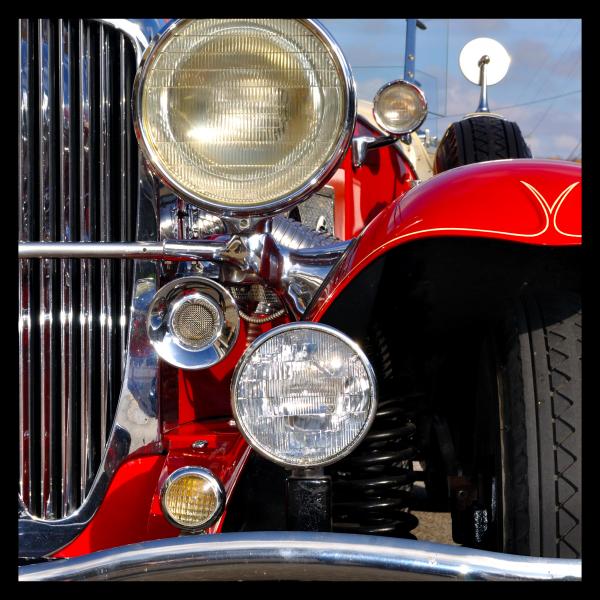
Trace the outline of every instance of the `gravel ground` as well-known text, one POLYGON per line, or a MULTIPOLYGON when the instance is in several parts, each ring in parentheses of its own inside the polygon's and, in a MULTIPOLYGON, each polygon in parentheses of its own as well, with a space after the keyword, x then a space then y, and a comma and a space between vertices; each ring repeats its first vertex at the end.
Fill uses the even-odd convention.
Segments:
POLYGON ((449 513, 411 511, 413 515, 419 519, 419 526, 411 532, 420 540, 453 545, 457 545, 452 541, 451 526, 451 518, 449 513))

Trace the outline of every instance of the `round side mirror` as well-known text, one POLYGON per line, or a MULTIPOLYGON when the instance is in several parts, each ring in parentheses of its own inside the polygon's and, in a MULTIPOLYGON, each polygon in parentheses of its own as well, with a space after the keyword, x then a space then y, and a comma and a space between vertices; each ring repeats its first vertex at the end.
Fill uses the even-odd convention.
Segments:
POLYGON ((482 85, 481 76, 481 68, 482 60, 486 62, 486 80, 487 85, 493 85, 499 82, 505 77, 511 62, 511 57, 503 46, 495 40, 490 38, 476 38, 465 45, 460 53, 459 62, 461 71, 467 80, 477 85, 482 85))

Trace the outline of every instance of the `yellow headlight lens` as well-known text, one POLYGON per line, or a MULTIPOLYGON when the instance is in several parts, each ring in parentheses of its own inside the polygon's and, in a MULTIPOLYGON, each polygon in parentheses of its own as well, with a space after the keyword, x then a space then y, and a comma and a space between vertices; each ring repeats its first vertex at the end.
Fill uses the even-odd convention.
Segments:
POLYGON ((318 174, 324 165, 341 155, 339 147, 354 113, 348 79, 339 57, 309 23, 295 20, 270 19, 236 20, 181 20, 160 42, 144 67, 140 108, 142 143, 151 160, 174 186, 206 207, 240 209, 270 205, 297 193, 318 174))
POLYGON ((197 530, 205 528, 212 524, 222 512, 224 499, 224 493, 220 484, 208 470, 199 468, 185 467, 174 472, 165 482, 162 493, 162 506, 166 517, 175 525, 183 529, 197 530))

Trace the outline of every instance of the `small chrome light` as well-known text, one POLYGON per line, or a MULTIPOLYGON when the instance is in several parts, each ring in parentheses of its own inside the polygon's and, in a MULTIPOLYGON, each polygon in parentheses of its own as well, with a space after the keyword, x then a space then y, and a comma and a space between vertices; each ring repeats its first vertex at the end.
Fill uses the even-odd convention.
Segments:
POLYGON ((220 481, 207 469, 199 467, 183 467, 173 472, 165 481, 161 490, 161 506, 164 514, 168 521, 175 526, 186 531, 199 531, 207 528, 215 522, 223 512, 225 501, 225 491, 220 481))
POLYGON ((229 352, 235 343, 239 330, 239 314, 234 300, 227 290, 214 281, 202 277, 192 276, 176 279, 164 286, 158 291, 150 304, 147 325, 148 335, 156 351, 163 360, 177 367, 189 369, 197 369, 208 368, 223 359, 229 352))
POLYGON ((180 343, 184 349, 201 350, 211 345, 217 338, 222 328, 223 320, 223 314, 218 304, 205 294, 199 293, 193 293, 182 297, 171 305, 168 327, 173 334, 175 341, 180 343))
POLYGON ((349 454, 364 437, 371 426, 376 410, 376 386, 374 373, 368 359, 355 342, 334 328, 316 323, 303 322, 286 324, 275 328, 257 338, 248 348, 239 362, 232 380, 232 408, 238 427, 250 445, 269 460, 288 467, 312 467, 328 465, 349 454))
POLYGON ((376 123, 384 130, 390 134, 401 135, 413 132, 422 124, 426 117, 428 112, 426 99, 422 91, 413 84, 400 79, 386 84, 376 93, 373 103, 373 112, 376 123))

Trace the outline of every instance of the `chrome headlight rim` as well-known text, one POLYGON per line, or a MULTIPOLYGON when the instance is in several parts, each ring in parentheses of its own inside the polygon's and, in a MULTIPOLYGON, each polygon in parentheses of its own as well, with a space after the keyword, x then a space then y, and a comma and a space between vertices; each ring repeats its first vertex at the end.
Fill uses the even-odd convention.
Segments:
POLYGON ((164 28, 146 49, 142 57, 134 79, 132 97, 132 106, 134 130, 140 150, 153 174, 163 183, 183 199, 211 213, 231 218, 270 216, 290 209, 308 198, 321 187, 339 167, 351 143, 357 118, 357 103, 356 86, 350 66, 341 49, 325 26, 315 19, 294 19, 305 25, 327 48, 335 59, 343 82, 347 103, 342 130, 332 155, 304 185, 276 199, 261 205, 243 206, 227 206, 192 193, 183 186, 162 167, 156 152, 152 148, 142 124, 142 111, 143 85, 153 58, 161 49, 176 29, 181 27, 191 19, 177 19, 164 28))
POLYGON ((424 93, 418 86, 411 82, 401 79, 397 79, 386 83, 376 92, 373 101, 373 116, 378 126, 384 131, 391 135, 400 136, 409 134, 419 129, 426 119, 428 115, 428 104, 424 93), (401 130, 392 130, 385 125, 379 115, 375 108, 381 95, 390 87, 399 84, 406 85, 416 92, 422 106, 423 112, 423 116, 416 126, 411 129, 401 130))
POLYGON ((227 357, 236 344, 240 328, 240 319, 237 304, 227 289, 213 280, 198 276, 183 276, 175 279, 161 287, 156 293, 149 304, 146 327, 146 331, 151 343, 159 357, 166 362, 176 367, 188 370, 197 370, 209 368, 217 364, 227 357), (189 289, 199 289, 199 294, 209 297, 214 303, 220 307, 221 313, 218 333, 210 344, 196 349, 180 342, 172 331, 173 307, 186 298, 180 294, 189 289), (161 304, 166 306, 165 312, 161 311, 161 304), (213 291, 217 298, 210 296, 213 291))
POLYGON ((353 340, 341 331, 328 325, 314 322, 291 322, 276 327, 264 333, 253 341, 244 352, 237 364, 232 377, 231 390, 231 406, 234 419, 240 432, 253 450, 266 459, 288 469, 319 468, 333 464, 347 456, 360 444, 368 433, 375 418, 378 404, 377 395, 377 382, 374 370, 368 358, 360 346, 353 340), (287 461, 267 451, 248 430, 239 415, 236 404, 236 392, 239 380, 246 365, 257 348, 270 339, 278 335, 282 332, 297 329, 310 329, 326 333, 346 343, 360 359, 366 371, 371 391, 371 404, 368 417, 359 435, 345 448, 330 458, 304 465, 287 461))

